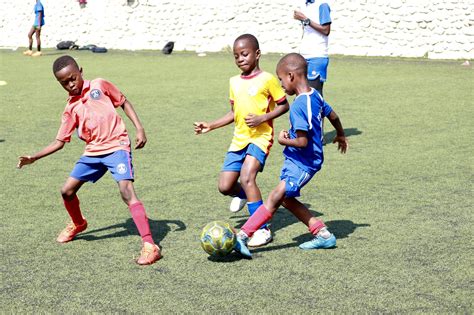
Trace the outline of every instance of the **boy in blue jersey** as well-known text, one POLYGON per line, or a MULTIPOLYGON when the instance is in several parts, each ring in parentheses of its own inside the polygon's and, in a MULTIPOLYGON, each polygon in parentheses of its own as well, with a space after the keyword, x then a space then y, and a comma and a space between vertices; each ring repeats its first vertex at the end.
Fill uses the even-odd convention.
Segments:
POLYGON ((279 133, 278 142, 282 145, 286 146, 283 152, 285 158, 280 177, 281 181, 271 193, 264 204, 260 206, 257 210, 245 223, 237 235, 236 251, 249 258, 253 257, 247 247, 247 241, 260 226, 270 219, 281 204, 289 210, 301 221, 308 226, 308 230, 315 236, 311 241, 299 245, 300 249, 319 249, 336 247, 336 237, 330 233, 324 223, 312 215, 306 206, 296 199, 300 194, 300 190, 321 168, 323 161, 322 138, 322 116, 327 117, 336 130, 337 134, 333 141, 338 143, 338 148, 342 154, 346 152, 348 145, 343 128, 338 116, 315 89, 311 88, 307 79, 307 63, 301 55, 294 53, 283 56, 277 66, 277 75, 287 95, 297 95, 293 103, 290 107, 290 131, 283 130, 279 133))
POLYGON ((35 19, 33 25, 30 30, 28 34, 29 46, 28 50, 24 51, 23 54, 29 56, 37 57, 42 55, 41 48, 41 38, 40 40, 42 26, 45 24, 44 19, 44 8, 40 0, 35 0, 34 13, 35 11, 35 19), (33 44, 33 34, 36 34, 37 48, 37 52, 33 52, 32 48, 33 44))

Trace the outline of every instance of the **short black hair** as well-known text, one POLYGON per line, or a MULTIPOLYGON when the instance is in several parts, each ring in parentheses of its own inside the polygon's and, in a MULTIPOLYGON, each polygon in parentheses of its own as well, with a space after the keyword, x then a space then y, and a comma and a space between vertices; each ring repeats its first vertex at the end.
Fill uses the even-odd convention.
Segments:
POLYGON ((290 53, 281 58, 277 65, 277 69, 280 68, 286 70, 284 71, 289 71, 302 74, 306 77, 307 73, 307 63, 304 57, 301 55, 297 53, 290 53))
POLYGON ((56 59, 53 64, 53 73, 56 73, 62 69, 70 65, 73 65, 79 69, 79 67, 77 63, 74 58, 68 55, 64 55, 56 59))
POLYGON ((250 42, 254 49, 256 50, 260 49, 259 47, 259 43, 257 39, 254 35, 250 34, 243 34, 236 38, 235 42, 234 40, 234 44, 238 41, 242 40, 246 40, 246 41, 250 42))

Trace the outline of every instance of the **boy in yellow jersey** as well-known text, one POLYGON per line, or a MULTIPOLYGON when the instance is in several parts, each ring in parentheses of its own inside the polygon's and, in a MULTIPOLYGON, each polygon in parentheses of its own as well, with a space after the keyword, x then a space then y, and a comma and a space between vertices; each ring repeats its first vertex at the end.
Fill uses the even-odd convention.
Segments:
MULTIPOLYGON (((202 134, 227 125, 234 122, 235 126, 233 139, 226 156, 219 178, 218 189, 222 194, 234 197, 230 206, 230 211, 235 212, 240 210, 247 204, 251 216, 262 203, 261 193, 256 183, 257 173, 263 170, 266 158, 273 143, 273 119, 278 117, 287 112, 289 108, 285 93, 278 81, 273 75, 260 69, 259 62, 261 54, 258 41, 255 36, 248 34, 243 34, 236 39, 233 46, 234 59, 242 74, 230 78, 230 99, 231 109, 226 115, 212 122, 194 122, 194 129, 196 134, 202 134)), ((248 245, 254 247, 265 245, 273 239, 269 228, 265 225, 255 232, 248 245)))

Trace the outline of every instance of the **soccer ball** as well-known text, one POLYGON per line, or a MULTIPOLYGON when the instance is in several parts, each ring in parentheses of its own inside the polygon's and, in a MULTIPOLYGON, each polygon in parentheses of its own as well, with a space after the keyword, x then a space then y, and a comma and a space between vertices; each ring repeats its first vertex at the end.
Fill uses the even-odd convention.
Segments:
POLYGON ((203 229, 201 233, 201 246, 209 255, 214 256, 222 257, 228 254, 232 251, 234 246, 236 242, 236 237, 235 233, 233 229, 228 223, 221 221, 212 221, 206 225, 203 229))

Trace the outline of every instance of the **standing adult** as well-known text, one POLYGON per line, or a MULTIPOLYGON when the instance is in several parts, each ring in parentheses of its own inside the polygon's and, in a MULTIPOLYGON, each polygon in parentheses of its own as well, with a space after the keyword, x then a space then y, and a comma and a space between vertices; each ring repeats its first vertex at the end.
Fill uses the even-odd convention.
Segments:
POLYGON ((303 29, 303 35, 300 47, 300 54, 307 60, 308 72, 307 76, 310 86, 317 90, 323 96, 323 86, 327 76, 327 68, 329 63, 328 50, 328 35, 330 34, 331 26, 330 7, 327 1, 323 0, 302 0, 300 9, 294 11, 294 19, 301 21, 303 29))
POLYGON ((30 30, 28 34, 29 42, 29 49, 23 52, 24 55, 30 56, 37 57, 42 55, 41 48, 41 38, 40 40, 41 33, 41 29, 44 24, 44 9, 42 4, 40 0, 35 0, 34 13, 35 11, 35 19, 33 25, 30 30), (36 34, 37 47, 37 51, 33 53, 33 34, 36 34))

